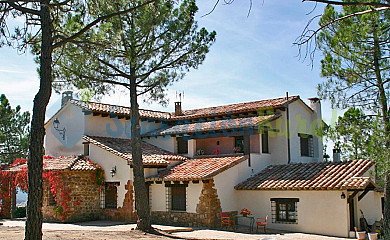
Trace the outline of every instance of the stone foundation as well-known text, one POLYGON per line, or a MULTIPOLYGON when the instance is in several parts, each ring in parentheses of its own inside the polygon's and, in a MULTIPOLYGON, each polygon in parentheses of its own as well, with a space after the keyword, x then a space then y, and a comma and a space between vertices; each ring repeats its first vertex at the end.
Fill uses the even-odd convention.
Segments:
POLYGON ((207 182, 203 183, 203 187, 199 198, 199 202, 196 209, 196 213, 183 212, 169 211, 153 211, 151 215, 152 217, 152 222, 158 224, 164 224, 176 226, 204 227, 216 228, 220 226, 220 214, 222 210, 221 207, 220 201, 218 197, 217 191, 214 187, 214 180, 210 180, 207 182))

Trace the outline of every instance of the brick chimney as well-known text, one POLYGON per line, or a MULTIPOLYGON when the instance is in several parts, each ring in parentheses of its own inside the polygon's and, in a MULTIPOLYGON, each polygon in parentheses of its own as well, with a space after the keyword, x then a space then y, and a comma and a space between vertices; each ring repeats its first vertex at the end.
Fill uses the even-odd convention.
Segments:
POLYGON ((61 106, 62 108, 68 101, 73 99, 73 92, 71 91, 66 91, 62 93, 62 97, 61 106))
POLYGON ((181 102, 175 102, 175 115, 182 115, 182 109, 181 102))

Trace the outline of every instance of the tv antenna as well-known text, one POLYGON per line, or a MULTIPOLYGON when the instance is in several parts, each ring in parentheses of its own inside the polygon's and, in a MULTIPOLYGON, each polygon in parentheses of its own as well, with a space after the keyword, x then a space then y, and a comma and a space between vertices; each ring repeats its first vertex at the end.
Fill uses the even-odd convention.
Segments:
POLYGON ((177 92, 176 90, 176 99, 178 99, 180 103, 181 101, 182 103, 182 99, 184 99, 184 91, 180 92, 177 92))

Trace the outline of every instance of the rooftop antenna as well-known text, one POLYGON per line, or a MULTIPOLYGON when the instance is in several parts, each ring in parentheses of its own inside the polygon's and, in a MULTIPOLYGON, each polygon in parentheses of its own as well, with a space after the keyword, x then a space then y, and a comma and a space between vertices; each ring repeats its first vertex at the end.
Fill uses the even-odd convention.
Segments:
POLYGON ((182 99, 184 99, 184 91, 180 92, 177 92, 176 90, 176 99, 178 99, 180 103, 181 101, 182 103, 182 99))
POLYGON ((176 90, 176 99, 178 100, 180 100, 175 102, 175 115, 182 115, 182 108, 181 103, 183 98, 184 100, 184 91, 178 93, 176 90))

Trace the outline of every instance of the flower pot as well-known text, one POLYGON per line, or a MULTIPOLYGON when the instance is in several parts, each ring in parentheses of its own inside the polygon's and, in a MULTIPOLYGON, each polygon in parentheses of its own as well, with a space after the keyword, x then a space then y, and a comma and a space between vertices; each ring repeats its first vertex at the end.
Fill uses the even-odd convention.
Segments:
POLYGON ((357 239, 361 240, 365 240, 366 238, 366 232, 364 231, 362 232, 356 232, 356 235, 357 239))
POLYGON ((378 233, 368 233, 369 239, 370 240, 377 240, 378 236, 378 233))

